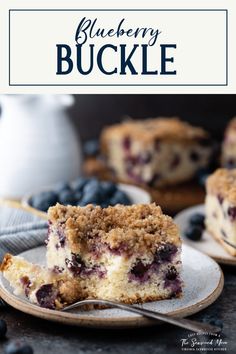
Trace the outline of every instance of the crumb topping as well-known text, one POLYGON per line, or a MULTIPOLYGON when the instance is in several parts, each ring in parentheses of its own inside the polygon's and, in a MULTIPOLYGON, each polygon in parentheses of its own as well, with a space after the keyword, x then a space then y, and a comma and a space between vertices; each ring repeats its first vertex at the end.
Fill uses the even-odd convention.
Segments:
POLYGON ((64 227, 65 236, 69 242, 72 252, 79 253, 86 248, 91 248, 99 243, 108 245, 112 250, 121 247, 127 251, 132 250, 132 252, 146 252, 147 250, 154 251, 158 244, 167 242, 170 243, 180 244, 179 230, 172 218, 163 214, 160 207, 154 204, 142 204, 129 206, 117 205, 113 207, 103 208, 91 205, 84 207, 63 206, 59 204, 49 209, 48 215, 50 222, 56 226, 64 227))
POLYGON ((142 142, 148 142, 159 139, 175 141, 179 141, 187 143, 200 139, 208 139, 209 137, 208 133, 203 129, 199 127, 194 127, 187 123, 182 121, 176 117, 170 118, 156 118, 144 120, 132 121, 132 120, 110 126, 105 128, 102 133, 101 140, 101 145, 105 150, 106 141, 115 137, 122 138, 120 137, 127 136, 137 139, 141 139, 142 142))
POLYGON ((212 175, 208 177, 206 184, 208 194, 215 194, 227 199, 230 203, 236 204, 236 169, 225 169, 221 168, 223 169, 217 169, 212 175))

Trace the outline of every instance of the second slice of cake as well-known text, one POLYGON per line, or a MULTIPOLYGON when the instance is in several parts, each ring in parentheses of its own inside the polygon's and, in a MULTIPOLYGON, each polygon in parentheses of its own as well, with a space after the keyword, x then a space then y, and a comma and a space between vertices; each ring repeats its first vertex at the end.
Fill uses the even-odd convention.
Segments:
POLYGON ((219 169, 209 177, 206 182, 207 192, 205 207, 206 211, 206 217, 205 221, 208 232, 214 236, 224 247, 231 255, 236 256, 236 169, 229 170, 225 169, 219 169))
POLYGON ((84 290, 86 297, 114 300, 127 303, 137 303, 180 296, 182 285, 180 276, 181 266, 181 243, 178 229, 171 218, 163 214, 160 208, 154 204, 149 205, 142 205, 124 206, 118 205, 114 207, 103 208, 90 205, 84 208, 58 205, 49 209, 49 233, 47 245, 47 264, 50 269, 66 275, 72 279, 80 278, 80 287, 84 290))
POLYGON ((160 187, 170 185, 175 185, 192 179, 200 169, 207 167, 210 161, 212 153, 211 141, 208 133, 201 128, 193 126, 176 118, 158 118, 139 121, 128 121, 105 128, 102 133, 101 138, 101 149, 111 170, 119 180, 130 183, 143 184, 152 187, 160 187))
POLYGON ((236 117, 234 117, 228 124, 225 131, 224 138, 222 145, 221 163, 222 167, 231 169, 236 167, 236 117))

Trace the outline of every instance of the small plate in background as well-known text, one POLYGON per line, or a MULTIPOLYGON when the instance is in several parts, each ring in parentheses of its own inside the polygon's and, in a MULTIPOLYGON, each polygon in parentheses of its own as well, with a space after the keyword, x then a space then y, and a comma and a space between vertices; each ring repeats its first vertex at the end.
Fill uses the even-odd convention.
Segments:
POLYGON ((176 215, 174 219, 177 224, 180 228, 181 235, 184 243, 206 254, 214 259, 219 263, 231 265, 236 265, 236 257, 231 255, 224 249, 222 245, 215 240, 207 231, 204 231, 201 240, 197 241, 192 241, 183 235, 187 229, 189 224, 189 220, 191 216, 197 213, 205 214, 204 205, 198 205, 184 210, 176 215))

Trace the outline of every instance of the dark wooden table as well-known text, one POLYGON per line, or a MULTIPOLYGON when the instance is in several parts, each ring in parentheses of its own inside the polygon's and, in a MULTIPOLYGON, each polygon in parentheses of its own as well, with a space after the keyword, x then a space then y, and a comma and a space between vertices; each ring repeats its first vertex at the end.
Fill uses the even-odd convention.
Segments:
MULTIPOLYGON (((55 354, 100 353, 131 353, 136 354, 141 353, 145 354, 160 353, 184 353, 181 349, 181 339, 187 338, 190 332, 167 325, 158 326, 128 330, 107 330, 101 329, 97 330, 60 325, 35 318, 24 314, 11 308, 7 308, 1 311, 0 318, 5 319, 8 325, 8 332, 7 339, 0 343, 0 354, 8 340, 24 340, 32 346, 35 354, 47 354, 51 353, 55 354)), ((224 266, 223 269, 225 277, 225 286, 222 294, 218 300, 206 309, 191 317, 196 320, 202 320, 212 316, 216 317, 222 320, 224 325, 222 339, 227 342, 227 345, 222 345, 227 349, 226 353, 236 353, 236 342, 235 338, 236 328, 236 273, 234 268, 224 266)))

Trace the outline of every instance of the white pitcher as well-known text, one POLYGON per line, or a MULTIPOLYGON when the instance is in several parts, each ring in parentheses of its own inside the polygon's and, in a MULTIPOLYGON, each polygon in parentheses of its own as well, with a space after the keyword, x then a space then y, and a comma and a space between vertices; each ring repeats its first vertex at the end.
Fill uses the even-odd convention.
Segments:
POLYGON ((81 169, 81 150, 79 140, 65 109, 74 103, 74 97, 70 95, 0 95, 0 105, 1 109, 0 124, 0 198, 7 198, 18 199, 27 193, 50 187, 61 181, 69 181, 79 176, 81 169))

